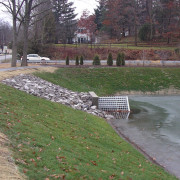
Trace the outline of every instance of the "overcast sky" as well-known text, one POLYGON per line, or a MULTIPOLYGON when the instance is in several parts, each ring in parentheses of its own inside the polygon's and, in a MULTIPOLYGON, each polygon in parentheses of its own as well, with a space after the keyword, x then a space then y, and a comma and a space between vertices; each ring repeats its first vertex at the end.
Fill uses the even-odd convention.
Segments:
POLYGON ((97 4, 96 0, 72 0, 70 1, 74 2, 74 6, 76 7, 76 13, 78 13, 78 17, 80 17, 83 11, 83 10, 87 9, 88 10, 92 13, 94 13, 94 9, 96 8, 98 3, 97 4))
MULTIPOLYGON (((75 12, 79 15, 77 17, 78 19, 81 15, 83 11, 83 10, 88 9, 86 10, 90 11, 91 14, 94 13, 94 9, 96 8, 98 3, 97 4, 96 0, 70 0, 68 1, 74 2, 74 7, 76 7, 76 8, 75 12)), ((2 5, 0 8, 0 19, 4 19, 2 20, 11 22, 11 16, 6 13, 2 11, 2 5)))

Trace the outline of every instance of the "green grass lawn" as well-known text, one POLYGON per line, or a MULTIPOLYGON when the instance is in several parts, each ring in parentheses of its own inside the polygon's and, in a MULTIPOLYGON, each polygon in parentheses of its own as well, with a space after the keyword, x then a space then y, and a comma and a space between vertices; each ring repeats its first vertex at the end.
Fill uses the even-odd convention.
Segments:
POLYGON ((86 46, 90 48, 97 48, 101 47, 102 48, 107 48, 105 47, 110 48, 110 47, 115 48, 120 48, 132 50, 146 50, 150 49, 157 50, 171 50, 173 51, 178 47, 174 46, 176 47, 170 46, 150 46, 145 43, 139 43, 139 46, 135 46, 132 42, 131 44, 127 43, 122 43, 124 44, 92 44, 94 45, 87 44, 89 45, 83 44, 82 45, 76 44, 78 45, 74 44, 56 44, 53 46, 60 47, 72 47, 70 48, 75 47, 73 48, 78 47, 78 48, 81 47, 86 46))
POLYGON ((180 89, 180 68, 130 68, 124 67, 126 68, 96 68, 92 69, 84 68, 73 68, 75 69, 69 68, 59 69, 54 73, 35 73, 40 77, 54 83, 75 91, 86 92, 91 91, 95 91, 99 95, 112 95, 118 92, 125 91, 140 91, 144 92, 149 91, 153 92, 158 90, 165 89, 172 87, 180 89))
MULTIPOLYGON (((146 160, 145 157, 117 135, 104 119, 99 118, 81 111, 74 110, 71 108, 36 97, 27 94, 4 85, 0 84, 0 131, 7 135, 10 140, 10 147, 13 152, 13 156, 21 171, 25 173, 28 179, 35 179, 39 180, 48 179, 118 179, 149 180, 148 179, 158 180, 171 179, 176 179, 175 177, 169 174, 159 167, 146 160)), ((59 73, 63 74, 66 72, 59 69, 59 73)), ((66 69, 70 74, 70 70, 66 69)))
MULTIPOLYGON (((133 45, 135 44, 124 43, 122 44, 109 44, 111 45, 105 44, 97 45, 98 48, 98 46, 101 47, 111 47, 120 48, 134 50, 147 50, 151 49, 156 50, 173 50, 177 47, 167 46, 149 46, 145 44, 141 43, 140 42, 138 46, 133 45)), ((92 47, 97 47, 95 46, 94 46, 92 47)), ((89 46, 90 48, 90 45, 89 46)))

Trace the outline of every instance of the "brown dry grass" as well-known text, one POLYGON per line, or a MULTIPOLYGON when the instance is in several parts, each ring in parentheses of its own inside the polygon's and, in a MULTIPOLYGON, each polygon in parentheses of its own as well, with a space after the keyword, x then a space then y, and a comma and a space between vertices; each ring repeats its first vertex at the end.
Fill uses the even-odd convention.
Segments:
POLYGON ((53 72, 58 68, 52 67, 38 67, 37 65, 37 68, 27 69, 23 69, 19 70, 11 71, 0 72, 0 81, 7 78, 15 76, 22 74, 30 74, 38 71, 53 72))
MULTIPOLYGON (((0 69, 9 68, 11 67, 11 64, 9 63, 1 63, 0 65, 0 69)), ((30 66, 40 66, 40 64, 30 64, 30 66)), ((17 67, 20 67, 21 66, 20 63, 17 63, 17 67)))
MULTIPOLYGON (((1 133, 0 134, 0 180, 22 180, 27 178, 19 172, 18 169, 13 160, 7 144, 9 143, 9 141, 5 135, 1 133)), ((25 69, 13 71, 0 72, 0 81, 6 78, 12 77, 21 74, 29 74, 38 71, 54 72, 57 68, 51 67, 36 67, 38 68, 29 69, 25 69)), ((1 63, 1 67, 8 68, 7 64, 2 65, 1 63)))

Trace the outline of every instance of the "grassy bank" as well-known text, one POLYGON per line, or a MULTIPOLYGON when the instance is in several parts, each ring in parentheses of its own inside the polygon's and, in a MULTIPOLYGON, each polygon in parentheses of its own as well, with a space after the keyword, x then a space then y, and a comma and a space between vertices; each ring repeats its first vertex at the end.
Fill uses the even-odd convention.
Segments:
POLYGON ((66 68, 64 69, 60 69, 53 73, 41 73, 35 74, 42 78, 72 90, 77 91, 84 91, 82 92, 95 91, 99 95, 111 95, 123 91, 140 91, 144 92, 149 91, 153 92, 158 90, 165 89, 172 87, 180 89, 180 68, 102 68, 88 69, 78 68, 71 69, 66 68))
MULTIPOLYGON (((139 43, 138 47, 137 45, 136 47, 132 42, 131 44, 129 43, 116 44, 110 43, 108 44, 95 44, 91 45, 91 44, 86 45, 89 48, 108 48, 106 47, 112 48, 110 47, 115 48, 122 48, 132 50, 147 50, 151 49, 156 50, 175 50, 176 48, 176 46, 161 46, 163 45, 156 46, 150 45, 152 46, 145 44, 147 43, 139 43)), ((85 45, 78 44, 56 44, 53 46, 60 47, 81 47, 82 45, 82 47, 85 45)))
POLYGON ((10 140, 10 146, 12 150, 15 161, 26 175, 30 179, 97 179, 143 179, 176 179, 175 177, 168 174, 161 168, 149 162, 136 150, 130 145, 119 137, 109 125, 102 119, 85 113, 80 111, 74 110, 65 106, 32 96, 1 84, 0 85, 0 115, 1 119, 0 124, 0 131, 7 135, 10 140))

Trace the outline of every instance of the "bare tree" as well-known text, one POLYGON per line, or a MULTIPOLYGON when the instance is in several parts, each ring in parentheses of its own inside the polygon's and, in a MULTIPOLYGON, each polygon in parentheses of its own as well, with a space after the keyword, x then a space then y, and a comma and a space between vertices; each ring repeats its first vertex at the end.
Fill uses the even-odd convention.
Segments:
POLYGON ((47 9, 47 11, 36 16, 33 20, 32 25, 30 28, 29 33, 29 38, 32 40, 30 40, 33 45, 32 50, 36 52, 37 54, 40 49, 40 47, 44 45, 44 44, 53 43, 55 42, 55 37, 56 29, 55 19, 54 15, 52 11, 52 5, 49 1, 48 3, 42 5, 38 7, 35 11, 38 12, 43 12, 43 10, 47 9), (49 7, 49 11, 48 9, 49 7))
POLYGON ((30 22, 30 17, 32 9, 33 0, 25 0, 25 7, 23 9, 24 12, 21 12, 21 16, 23 25, 23 44, 24 42, 23 47, 23 58, 21 66, 27 66, 27 58, 28 42, 28 30, 30 22))
POLYGON ((12 43, 12 26, 10 26, 10 24, 6 21, 2 21, 4 20, 0 19, 0 45, 2 50, 3 50, 3 46, 6 45, 8 45, 11 41, 12 43))
POLYGON ((23 25, 23 54, 23 58, 21 66, 27 66, 27 58, 28 44, 28 40, 29 30, 31 19, 33 19, 40 14, 45 12, 49 9, 44 9, 41 11, 35 11, 35 9, 36 9, 43 4, 44 4, 50 1, 47 0, 23 0, 25 1, 24 6, 21 10, 20 17, 21 15, 21 21, 23 25), (36 13, 33 13, 34 12, 36 13))
POLYGON ((30 24, 30 20, 34 18, 37 14, 41 13, 42 12, 38 12, 34 14, 32 13, 34 9, 35 9, 42 4, 46 3, 49 0, 0 0, 0 4, 2 4, 12 16, 13 24, 13 34, 12 57, 12 61, 11 66, 14 67, 16 66, 17 50, 17 43, 18 33, 20 29, 21 25, 23 25, 23 57, 22 66, 27 66, 27 59, 28 41, 28 32, 30 24))
POLYGON ((11 15, 12 16, 13 24, 13 37, 12 54, 12 58, 11 65, 12 67, 16 67, 17 50, 17 43, 18 31, 20 27, 21 23, 21 22, 18 23, 19 14, 22 7, 24 3, 24 0, 0 0, 0 4, 2 4, 7 10, 11 15))

